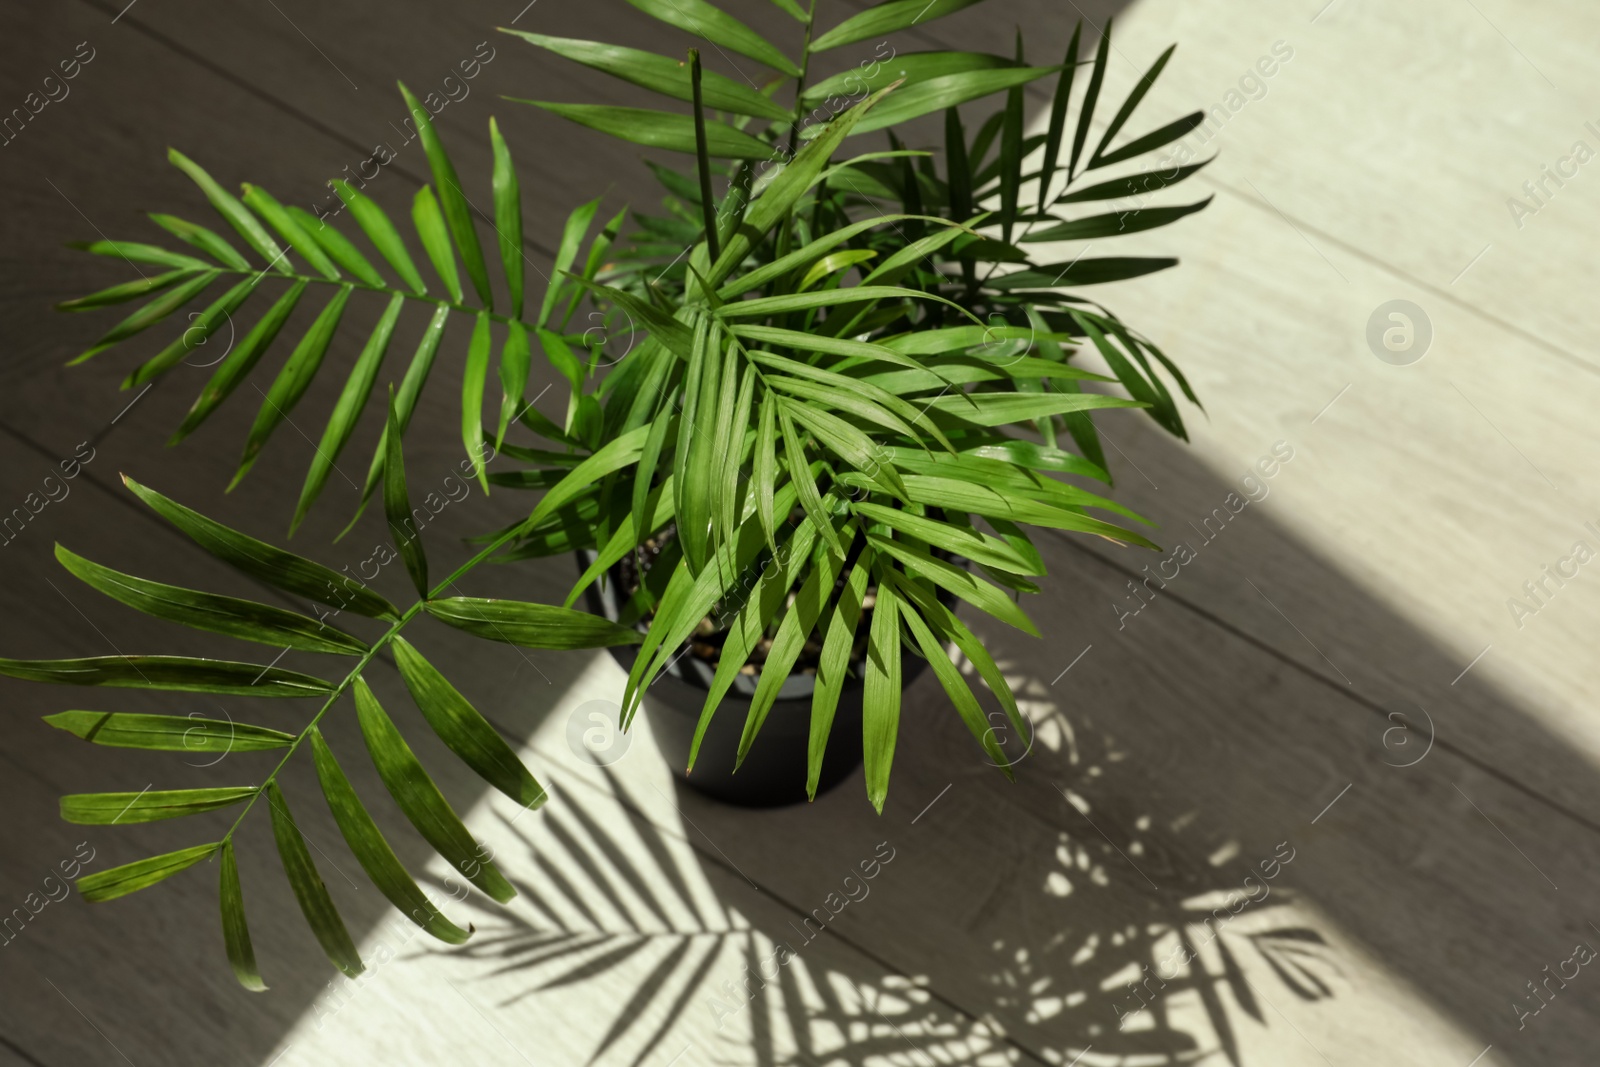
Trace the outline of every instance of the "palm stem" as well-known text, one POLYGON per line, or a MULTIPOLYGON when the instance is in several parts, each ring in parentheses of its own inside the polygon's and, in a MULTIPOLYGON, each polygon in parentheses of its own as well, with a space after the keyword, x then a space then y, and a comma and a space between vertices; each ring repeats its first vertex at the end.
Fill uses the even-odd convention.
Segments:
POLYGON ((519 536, 524 530, 525 523, 519 523, 486 546, 434 587, 426 597, 416 601, 372 644, 292 742, 282 758, 248 801, 218 845, 227 843, 257 801, 276 780, 280 772, 327 713, 368 665, 431 600, 439 596, 505 544, 519 536))
MULTIPOLYGON (((810 0, 804 33, 800 74, 796 78, 795 95, 788 141, 782 158, 785 165, 795 154, 799 138, 804 92, 808 75, 815 16, 816 0, 810 0)), ((784 218, 778 230, 775 246, 775 256, 780 258, 788 252, 791 239, 791 224, 792 212, 785 212, 784 218)))
POLYGON ((690 64, 698 175, 709 262, 716 263, 720 257, 719 236, 711 185, 710 164, 702 96, 702 70, 699 49, 688 49, 690 64))

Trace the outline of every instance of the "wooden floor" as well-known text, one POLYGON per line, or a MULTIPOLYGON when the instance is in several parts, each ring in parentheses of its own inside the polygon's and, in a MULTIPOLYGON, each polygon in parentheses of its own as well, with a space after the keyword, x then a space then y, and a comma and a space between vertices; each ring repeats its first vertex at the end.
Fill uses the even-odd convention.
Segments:
MULTIPOLYGON (((636 1064, 907 1064, 1567 1065, 1593 1062, 1600 1031, 1600 975, 1552 978, 1581 944, 1600 949, 1599 577, 1547 583, 1531 616, 1507 607, 1600 523, 1599 261, 1600 173, 1546 179, 1579 141, 1600 150, 1598 9, 1579 0, 1220 0, 1085 6, 1092 25, 1119 11, 1110 92, 1118 98, 1171 40, 1181 45, 1143 115, 1218 108, 1203 150, 1218 159, 1189 185, 1217 196, 1204 214, 1124 243, 1181 255, 1181 269, 1108 289, 1105 299, 1182 361, 1206 405, 1185 448, 1132 417, 1107 421, 1121 496, 1196 554, 1138 613, 1128 587, 1150 558, 1061 537, 1041 545, 1052 571, 1036 641, 972 620, 1024 694, 1039 737, 1014 786, 987 767, 930 677, 911 690, 886 813, 873 816, 858 779, 807 807, 752 814, 713 805, 677 788, 643 728, 609 769, 585 764, 567 743, 570 722, 617 693, 621 673, 606 655, 527 653, 430 632, 427 647, 552 785, 553 803, 526 818, 424 743, 419 754, 524 892, 509 910, 463 901, 453 913, 480 931, 462 951, 424 945, 365 883, 298 766, 287 787, 371 969, 358 984, 334 978, 299 918, 262 825, 247 826, 239 853, 268 994, 241 992, 222 958, 211 867, 113 904, 50 903, 0 953, 0 1065, 636 1064), (1368 319, 1393 299, 1421 307, 1433 339, 1421 361, 1393 366, 1368 346, 1368 319), (1233 493, 1251 503, 1202 532, 1233 493), (844 879, 876 859, 869 883, 844 879)), ((184 366, 144 396, 116 392, 131 355, 64 367, 107 323, 51 313, 51 303, 125 279, 64 241, 150 234, 138 210, 204 211, 162 154, 179 146, 228 184, 250 179, 301 205, 395 134, 404 112, 392 82, 430 89, 473 53, 493 59, 439 119, 469 187, 487 188, 486 116, 498 114, 525 173, 531 260, 544 271, 564 212, 603 189, 610 205, 656 199, 635 152, 498 97, 628 102, 629 94, 491 32, 499 24, 671 50, 658 26, 621 2, 350 3, 66 0, 0 37, 0 112, 18 105, 63 58, 92 55, 75 80, 0 153, 6 241, 0 251, 0 511, 10 511, 81 447, 85 471, 0 552, 0 653, 17 657, 226 650, 111 606, 69 582, 50 557, 55 541, 129 571, 262 597, 137 508, 115 478, 121 470, 261 536, 280 537, 332 391, 320 382, 241 489, 224 496, 254 392, 181 447, 162 446, 209 372, 184 366)), ((0 743, 0 913, 21 905, 75 851, 97 869, 198 840, 193 820, 109 831, 61 824, 57 796, 87 790, 237 783, 239 756, 207 770, 87 746, 37 721, 85 696, 5 681, 7 728, 0 743)), ((1019 22, 1035 60, 1061 54, 1077 3, 995 0, 917 31, 917 46, 1007 49, 1019 22)), ((337 566, 364 560, 384 534, 372 516, 335 546, 356 489, 337 478, 296 545, 337 566)), ((407 441, 414 479, 444 478, 457 457, 450 388, 434 389, 407 441)), ((480 593, 558 599, 572 575, 561 559, 471 578, 480 593)), ((501 492, 444 511, 434 551, 513 514, 525 501, 501 492)), ((412 144, 369 190, 402 209, 426 167, 412 144)), ((443 875, 395 812, 377 812, 410 868, 443 875)), ((776 35, 787 17, 763 0, 726 5, 776 35)), ((203 708, 119 693, 116 708, 203 708)), ((386 665, 374 682, 398 706, 402 687, 386 665)), ((355 741, 348 718, 334 718, 332 741, 355 741)))

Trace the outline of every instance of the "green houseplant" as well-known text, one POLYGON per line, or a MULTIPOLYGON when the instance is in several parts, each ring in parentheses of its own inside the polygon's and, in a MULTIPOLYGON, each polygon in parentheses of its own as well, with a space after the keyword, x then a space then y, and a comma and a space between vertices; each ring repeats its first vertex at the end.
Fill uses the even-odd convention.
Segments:
POLYGON ((619 243, 624 212, 590 238, 597 202, 572 213, 538 309, 524 299, 522 205, 509 147, 491 119, 496 279, 465 191, 424 105, 401 86, 433 174, 412 201, 412 230, 438 280, 431 293, 394 221, 354 186, 332 184, 397 285, 341 230, 250 185, 236 198, 187 157, 171 153, 261 264, 213 230, 164 214, 151 219, 202 255, 135 242, 97 241, 88 250, 168 269, 65 305, 78 311, 152 297, 83 355, 92 357, 163 321, 227 278, 235 279, 176 340, 129 374, 131 386, 164 374, 271 280, 287 286, 215 370, 175 437, 197 428, 250 376, 308 293, 330 294, 277 373, 246 440, 237 483, 315 376, 353 294, 372 291, 387 303, 340 391, 290 523, 292 533, 316 501, 369 401, 407 305, 431 309, 419 342, 389 396, 359 506, 376 495, 419 599, 403 610, 355 580, 221 525, 131 480, 128 487, 204 549, 278 592, 375 621, 370 640, 299 612, 147 581, 58 550, 78 579, 150 615, 247 640, 354 660, 339 682, 275 666, 154 655, 58 661, 0 660, 0 673, 45 682, 321 699, 298 733, 170 716, 68 710, 48 720, 95 743, 142 749, 280 750, 279 761, 257 785, 68 796, 62 815, 80 823, 140 822, 240 807, 222 839, 87 876, 78 884, 90 900, 121 896, 219 855, 224 941, 240 982, 260 989, 233 852, 233 834, 263 796, 290 885, 329 958, 348 975, 363 966, 288 810, 277 771, 307 749, 341 832, 370 878, 411 920, 449 943, 464 939, 404 870, 349 784, 317 724, 350 693, 369 753, 394 800, 438 853, 496 901, 514 894, 440 794, 361 675, 377 654, 392 654, 428 727, 489 783, 530 808, 545 794, 503 739, 401 632, 424 616, 485 638, 538 648, 637 647, 621 702, 626 726, 649 687, 708 626, 720 640, 689 742, 689 765, 737 676, 755 674, 735 758, 748 756, 807 643, 815 654, 804 758, 807 790, 814 793, 842 691, 859 685, 868 798, 882 810, 897 735, 905 651, 925 659, 974 736, 1007 775, 1008 759, 946 647, 966 655, 1020 735, 1028 729, 998 667, 949 605, 959 600, 1034 634, 1016 600, 1045 569, 1024 527, 1059 528, 1149 546, 1120 505, 1053 473, 1110 482, 1090 415, 1098 409, 1139 406, 1176 435, 1184 426, 1161 372, 1194 399, 1165 354, 1097 303, 1060 289, 1137 276, 1176 261, 1119 257, 1037 263, 1028 250, 1042 241, 1092 241, 1164 225, 1205 206, 1147 207, 1141 198, 1190 176, 1197 165, 1150 170, 1147 157, 1197 126, 1198 113, 1112 147, 1172 52, 1156 61, 1090 146, 1109 51, 1109 26, 1092 60, 1079 60, 1081 26, 1059 67, 971 53, 915 53, 810 83, 814 57, 968 7, 973 0, 890 0, 817 34, 814 11, 780 0, 803 41, 799 63, 705 0, 629 0, 647 13, 780 72, 763 92, 702 72, 697 51, 685 62, 600 44, 522 34, 531 44, 689 104, 688 114, 542 102, 538 106, 612 135, 694 158, 689 173, 655 168, 669 194, 665 219, 636 214, 637 233, 619 243), (461 368, 463 445, 480 480, 544 493, 525 518, 491 534, 444 582, 433 582, 405 482, 402 439, 452 319, 471 320, 461 368), (584 550, 590 562, 563 606, 449 596, 455 580, 479 565, 584 550), (642 339, 611 367, 603 345, 570 326, 583 303, 640 331, 642 339), (568 386, 564 419, 544 417, 524 397, 535 348, 568 386), (613 621, 574 609, 577 599, 629 559, 637 568, 613 621), (1048 132, 1025 137, 1022 86, 1055 77, 1048 132), (942 172, 933 152, 905 148, 893 129, 943 114, 942 172), (957 106, 1003 91, 1006 103, 968 139, 957 106), (889 148, 835 161, 850 136, 888 129, 889 148), (482 412, 495 348, 501 399, 487 427, 482 412), (1072 218, 1073 205, 1132 199, 1136 206, 1072 218), (1101 355, 1109 377, 1072 364, 1085 349, 1101 355), (1142 161, 1144 170, 1083 182, 1085 174, 1142 161), (488 441, 520 467, 487 471, 488 441), (505 440, 517 425, 543 439, 537 447, 505 440), (790 78, 792 103, 775 102, 790 78))

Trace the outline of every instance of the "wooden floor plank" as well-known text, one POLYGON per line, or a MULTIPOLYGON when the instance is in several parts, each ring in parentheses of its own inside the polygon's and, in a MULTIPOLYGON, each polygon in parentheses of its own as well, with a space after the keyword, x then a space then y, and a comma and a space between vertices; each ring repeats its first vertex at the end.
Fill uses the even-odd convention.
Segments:
MULTIPOLYGON (((1146 559, 1052 543, 1046 549, 1059 595, 1040 610, 1047 640, 980 631, 1029 691, 1041 745, 1016 787, 1002 787, 927 680, 910 700, 889 814, 870 816, 856 780, 813 807, 754 816, 674 793, 643 735, 619 770, 634 820, 597 776, 572 762, 564 718, 589 698, 613 694, 617 676, 603 658, 519 656, 456 636, 434 638, 465 687, 516 738, 572 804, 536 822, 520 874, 553 893, 546 859, 597 826, 634 844, 612 863, 626 909, 601 917, 608 934, 652 905, 627 895, 625 869, 649 869, 648 836, 660 834, 705 906, 736 910, 762 938, 781 932, 838 886, 840 873, 885 839, 899 851, 763 1003, 721 1029, 710 1001, 740 960, 719 957, 667 1035, 741 1063, 793 1050, 801 1060, 1088 1063, 1138 1051, 1245 1063, 1579 1063, 1596 1034, 1597 997, 1580 980, 1518 1030, 1516 999, 1589 937, 1597 737, 1586 699, 1595 678, 1585 643, 1599 606, 1581 581, 1552 595, 1517 629, 1505 606, 1582 536, 1593 496, 1593 449, 1583 432, 1594 398, 1583 340, 1590 328, 1582 232, 1591 204, 1580 177, 1518 231, 1503 199, 1572 137, 1583 137, 1579 49, 1593 13, 1556 0, 1513 20, 1508 8, 1374 7, 1216 14, 1147 0, 1120 21, 1114 90, 1174 38, 1184 42, 1148 112, 1215 102, 1279 38, 1295 45, 1267 94, 1231 117, 1215 143, 1226 151, 1197 184, 1221 193, 1210 211, 1174 229, 1139 239, 1185 258, 1184 267, 1106 295, 1192 371, 1210 415, 1186 452, 1129 418, 1108 423, 1125 499, 1174 532, 1222 507, 1245 471, 1282 439, 1296 449, 1228 529, 1121 629, 1116 605, 1146 559), (1269 907, 1250 906, 1156 1002, 1118 1030, 1128 985, 1285 840, 1296 849, 1269 907), (1367 316, 1384 300, 1405 296, 1425 305, 1436 330, 1434 350, 1410 367, 1381 364, 1366 347, 1367 316), (1424 707, 1428 732, 1396 732, 1387 712, 1424 707)), ((290 6, 224 13, 200 6, 135 7, 111 35, 105 5, 60 5, 0 44, 0 86, 25 93, 32 64, 89 40, 99 50, 74 83, 0 159, 12 209, 0 315, 15 341, 0 414, 5 499, 18 501, 129 399, 112 391, 128 363, 58 369, 104 323, 59 319, 48 302, 118 279, 58 243, 100 228, 137 227, 132 208, 196 208, 180 178, 160 165, 161 148, 193 146, 221 175, 307 202, 395 116, 395 74, 421 85, 516 11, 417 6, 375 21, 367 12, 290 6)), ((216 936, 206 869, 105 909, 53 903, 0 958, 8 1007, 0 1032, 39 1063, 328 1061, 354 1046, 417 1063, 457 1057, 464 1046, 488 1062, 522 1063, 525 1035, 548 1036, 553 1062, 580 1062, 598 1046, 616 1005, 650 983, 648 954, 589 982, 502 1004, 552 976, 548 967, 492 977, 492 950, 479 958, 410 953, 330 1017, 328 975, 258 834, 240 858, 272 994, 248 998, 230 985, 216 936)), ((140 474, 270 537, 288 515, 311 445, 286 433, 244 489, 221 498, 250 402, 181 449, 159 446, 204 377, 200 369, 141 400, 102 441, 70 496, 7 545, 4 650, 44 655, 167 636, 108 606, 41 608, 55 537, 199 582, 229 580, 115 501, 114 471, 140 474)), ((58 793, 167 770, 122 754, 88 750, 30 717, 65 706, 59 692, 5 683, 24 735, 6 743, 0 887, 15 906, 80 839, 53 817, 58 793)), ((600 182, 617 200, 652 196, 632 151, 523 111, 509 128, 548 208, 538 263, 556 217, 600 182)), ((618 91, 500 50, 472 93, 440 117, 468 180, 485 187, 484 121, 498 91, 564 100, 618 91)), ((1013 3, 1008 17, 957 16, 925 28, 924 42, 1005 50, 1019 18, 1028 25, 1030 56, 1058 51, 1071 27, 1058 11, 1013 3)), ((413 439, 422 476, 442 480, 455 462, 453 390, 429 395, 413 439)), ((616 38, 667 50, 620 4, 614 26, 595 27, 591 7, 533 8, 541 31, 616 38)), ((304 550, 357 566, 380 535, 375 523, 328 550, 353 490, 335 485, 304 550)), ((566 591, 567 561, 484 576, 477 589, 553 599, 566 591)), ((439 542, 478 530, 526 502, 500 493, 439 518, 439 542)), ((304 773, 291 778, 297 809, 333 862, 348 863, 304 773)), ((191 843, 187 825, 107 834, 104 855, 191 843)), ((381 940, 385 908, 329 875, 360 939, 381 940)), ((482 791, 436 747, 420 749, 463 809, 482 791)), ((399 210, 422 163, 405 157, 373 191, 399 210)), ((501 806, 472 814, 474 828, 525 851, 501 806)), ((296 416, 309 438, 332 403, 322 382, 296 416)), ((409 864, 426 856, 393 811, 380 814, 409 864)), ((753 25, 784 17, 771 5, 734 5, 753 25)), ((482 932, 507 931, 507 915, 482 913, 482 932)), ((530 903, 509 915, 552 926, 530 903)))

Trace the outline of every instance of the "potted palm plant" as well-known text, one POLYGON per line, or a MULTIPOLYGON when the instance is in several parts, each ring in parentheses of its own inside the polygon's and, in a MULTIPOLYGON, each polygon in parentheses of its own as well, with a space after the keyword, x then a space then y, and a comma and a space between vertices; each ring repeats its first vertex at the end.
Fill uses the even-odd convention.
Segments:
POLYGON ((704 0, 629 0, 652 16, 779 72, 761 92, 682 61, 609 45, 520 33, 531 45, 685 103, 688 113, 530 101, 569 120, 692 160, 686 171, 655 167, 668 193, 666 218, 619 214, 593 234, 598 200, 566 219, 550 281, 536 307, 524 298, 522 205, 510 148, 491 119, 494 244, 487 255, 469 201, 425 105, 401 86, 433 175, 412 200, 411 227, 434 277, 426 282, 400 226, 357 187, 332 183, 359 238, 250 184, 236 197, 187 156, 171 153, 244 245, 169 214, 151 219, 190 251, 122 240, 87 248, 166 269, 65 305, 80 311, 150 298, 85 352, 84 359, 118 346, 220 288, 177 339, 131 370, 128 386, 160 376, 269 286, 282 291, 220 363, 175 435, 192 433, 254 372, 300 305, 320 307, 286 357, 246 438, 237 483, 317 374, 349 302, 369 295, 385 304, 331 412, 289 526, 292 533, 315 503, 376 391, 385 410, 356 514, 376 495, 417 599, 401 607, 358 580, 231 528, 128 478, 128 488, 206 551, 281 594, 320 608, 314 614, 143 580, 58 548, 60 562, 86 584, 151 616, 291 651, 346 657, 335 678, 276 665, 164 656, 0 661, 0 673, 45 682, 317 700, 298 731, 175 716, 72 710, 46 720, 93 743, 124 748, 271 752, 255 784, 66 796, 62 816, 79 824, 134 823, 233 808, 238 814, 219 839, 83 877, 87 899, 115 898, 217 857, 225 944, 239 981, 260 989, 232 841, 250 811, 265 808, 289 882, 330 960, 353 976, 363 965, 290 812, 278 772, 307 751, 340 831, 370 879, 411 920, 448 943, 466 939, 400 865, 318 726, 349 701, 384 786, 421 835, 473 885, 502 903, 516 892, 452 810, 362 676, 379 653, 392 656, 427 727, 487 782, 530 809, 546 794, 504 739, 412 642, 423 618, 488 639, 531 647, 625 649, 621 725, 662 692, 661 746, 704 791, 753 804, 811 797, 863 761, 869 800, 883 809, 907 679, 926 665, 990 759, 1010 775, 1007 756, 950 649, 969 661, 1020 736, 1028 731, 1005 677, 955 609, 963 604, 1036 635, 1018 600, 1046 570, 1027 528, 1070 530, 1149 547, 1125 507, 1063 476, 1110 484, 1091 414, 1137 406, 1176 435, 1184 428, 1163 372, 1193 401, 1183 377, 1154 343, 1075 289, 1170 267, 1174 259, 1114 257, 1039 262, 1032 249, 1160 227, 1205 206, 1146 207, 1144 197, 1190 176, 1198 166, 1149 167, 1149 157, 1199 125, 1198 113, 1128 140, 1121 133, 1172 52, 1163 54, 1101 129, 1095 130, 1110 28, 1092 59, 1079 59, 1081 26, 1060 65, 966 52, 891 53, 813 83, 814 62, 969 5, 973 0, 888 0, 819 33, 814 10, 776 0, 796 21, 798 61, 704 0), (459 367, 466 466, 484 483, 543 492, 524 519, 487 534, 443 582, 435 579, 405 478, 402 440, 452 322, 467 335, 459 367), (562 605, 453 596, 454 581, 481 565, 578 552, 582 574, 562 605), (536 350, 566 386, 565 415, 546 417, 524 396, 536 350), (583 306, 638 332, 623 359, 571 324, 583 306), (411 305, 427 317, 410 359, 385 390, 377 384, 411 305), (1055 89, 1045 133, 1025 133, 1023 86, 1052 77, 1055 89), (894 131, 943 115, 943 143, 915 150, 894 131), (1005 103, 968 137, 959 106, 1001 92, 1005 103), (847 154, 852 137, 887 130, 888 148, 847 154), (488 424, 483 417, 491 362, 502 393, 488 424), (1121 208, 1077 216, 1077 205, 1110 202, 1121 208), (1096 352, 1108 375, 1079 365, 1096 352))

